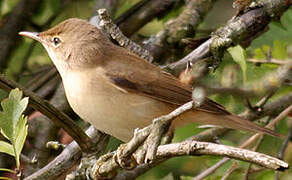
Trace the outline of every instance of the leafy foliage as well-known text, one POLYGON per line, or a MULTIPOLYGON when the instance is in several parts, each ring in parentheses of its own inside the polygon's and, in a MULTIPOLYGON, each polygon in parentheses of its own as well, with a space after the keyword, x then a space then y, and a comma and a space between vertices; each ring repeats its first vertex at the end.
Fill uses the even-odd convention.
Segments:
POLYGON ((22 99, 22 93, 19 89, 15 89, 10 92, 9 97, 3 100, 2 99, 1 105, 3 110, 0 114, 0 122, 1 134, 11 142, 9 143, 8 143, 4 141, 0 141, 0 152, 2 152, 10 155, 15 157, 17 169, 18 168, 20 167, 20 159, 19 161, 21 151, 23 147, 27 134, 27 119, 28 118, 23 115, 22 114, 26 108, 28 104, 28 98, 26 97, 22 99))
POLYGON ((246 75, 247 65, 245 59, 246 54, 245 56, 245 50, 239 45, 237 45, 237 46, 229 48, 228 51, 232 57, 235 62, 240 66, 243 73, 243 78, 245 84, 246 81, 246 75))

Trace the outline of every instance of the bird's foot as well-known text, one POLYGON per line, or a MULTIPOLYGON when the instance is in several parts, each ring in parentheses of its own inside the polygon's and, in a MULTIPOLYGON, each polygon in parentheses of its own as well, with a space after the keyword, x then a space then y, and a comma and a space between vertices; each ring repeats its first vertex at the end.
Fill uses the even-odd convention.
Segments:
POLYGON ((109 153, 108 153, 98 158, 98 160, 93 165, 90 169, 89 167, 87 172, 86 172, 88 179, 92 179, 88 177, 97 177, 97 179, 111 179, 116 176, 117 172, 115 171, 111 171, 110 173, 106 173, 106 174, 107 175, 98 173, 102 171, 99 170, 101 169, 103 164, 115 155, 114 154, 113 152, 109 153), (91 169, 95 169, 94 171, 90 171, 91 169))
POLYGON ((170 121, 166 120, 163 115, 161 117, 154 119, 152 125, 152 130, 147 138, 144 143, 142 148, 138 150, 136 159, 137 159, 138 164, 149 163, 150 163, 156 158, 156 154, 158 146, 161 144, 161 140, 162 138, 168 130, 169 129, 170 121))
POLYGON ((126 148, 127 144, 121 144, 118 148, 116 152, 113 157, 116 163, 119 164, 120 167, 127 170, 130 170, 136 167, 137 165, 137 163, 134 157, 132 156, 134 155, 130 155, 130 157, 124 155, 123 150, 126 148))

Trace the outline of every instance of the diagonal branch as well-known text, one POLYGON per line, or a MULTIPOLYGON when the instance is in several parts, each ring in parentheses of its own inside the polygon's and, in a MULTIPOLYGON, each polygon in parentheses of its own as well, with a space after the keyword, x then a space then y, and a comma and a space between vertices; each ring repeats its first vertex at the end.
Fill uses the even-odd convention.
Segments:
MULTIPOLYGON (((56 158, 44 167, 38 171, 31 175, 25 178, 24 180, 33 180, 46 179, 46 180, 50 179, 54 179, 58 177, 65 172, 72 168, 73 165, 75 165, 82 155, 80 147, 76 144, 76 140, 67 145, 66 147, 58 157, 56 158)), ((91 137, 94 141, 92 145, 96 147, 95 148, 96 152, 100 152, 103 151, 106 145, 105 145, 108 141, 108 136, 98 131, 92 126, 86 130, 87 135, 91 137)))
POLYGON ((120 28, 124 34, 128 37, 135 33, 135 32, 153 19, 162 14, 170 10, 175 3, 179 0, 142 0, 135 5, 128 11, 117 19, 115 22, 120 28))
POLYGON ((269 23, 274 19, 280 19, 281 15, 290 7, 292 1, 286 0, 268 0, 266 1, 258 1, 257 6, 245 13, 237 17, 232 18, 226 25, 216 30, 213 34, 211 38, 194 50, 189 54, 180 60, 174 63, 167 65, 168 68, 173 69, 183 69, 190 60, 193 64, 201 59, 214 55, 215 59, 220 59, 223 55, 226 49, 237 44, 240 44, 246 47, 250 44, 250 42, 261 34, 264 33, 269 23))
POLYGON ((80 146, 83 151, 86 152, 90 151, 90 149, 92 144, 91 140, 77 124, 69 117, 64 113, 60 111, 48 102, 39 97, 34 93, 30 91, 27 90, 17 83, 4 77, 3 75, 0 75, 0 88, 8 92, 9 92, 13 89, 18 88, 23 91, 24 95, 30 98, 29 103, 30 106, 39 111, 45 115, 53 121, 58 126, 62 127, 80 146))

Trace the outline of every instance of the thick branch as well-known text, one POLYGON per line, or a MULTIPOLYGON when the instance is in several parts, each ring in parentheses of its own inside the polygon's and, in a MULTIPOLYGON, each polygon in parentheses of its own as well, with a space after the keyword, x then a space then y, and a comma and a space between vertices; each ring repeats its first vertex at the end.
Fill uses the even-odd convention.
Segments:
POLYGON ((149 22, 154 18, 155 18, 159 15, 164 13, 169 10, 170 10, 176 1, 172 0, 143 0, 140 2, 132 8, 126 13, 124 14, 116 20, 115 21, 115 22, 120 28, 124 34, 128 37, 135 33, 135 32, 149 22))
MULTIPOLYGON (((47 165, 38 171, 26 178, 24 179, 27 180, 34 180, 47 179, 45 180, 55 179, 65 172, 67 171, 75 164, 80 160, 81 156, 81 150, 80 148, 75 141, 71 143, 62 151, 62 153, 61 154, 47 165)), ((90 136, 93 140, 94 141, 92 145, 95 146, 96 153, 97 152, 103 151, 105 146, 104 144, 107 143, 107 135, 104 134, 97 131, 92 125, 86 132, 88 136, 90 136)))
POLYGON ((158 33, 155 37, 150 38, 149 42, 146 46, 151 52, 154 56, 155 60, 161 62, 161 57, 167 56, 168 60, 171 54, 168 46, 176 47, 183 38, 192 37, 195 35, 196 30, 198 26, 204 18, 205 16, 210 10, 212 6, 216 0, 198 0, 194 1, 190 0, 192 1, 187 1, 186 5, 183 10, 177 18, 171 19, 166 22, 163 30, 158 33))
POLYGON ((226 25, 220 28, 213 34, 211 38, 182 59, 177 62, 171 64, 166 67, 173 69, 183 69, 190 60, 193 64, 199 60, 209 56, 212 54, 216 59, 221 58, 225 50, 230 47, 237 44, 248 46, 250 42, 266 30, 268 24, 274 19, 279 19, 284 12, 289 8, 291 2, 288 0, 271 0, 267 1, 262 1, 258 2, 259 6, 237 17, 232 18, 226 25))
MULTIPOLYGON (((29 141, 30 143, 34 148, 31 149, 27 155, 29 156, 27 157, 32 157, 37 156, 37 163, 32 165, 33 164, 26 164, 26 168, 24 170, 24 175, 26 176, 33 173, 34 172, 45 166, 49 161, 49 159, 51 155, 51 151, 48 151, 46 144, 48 141, 52 141, 56 139, 57 133, 59 129, 55 124, 46 117, 43 115, 41 115, 28 121, 29 125, 29 135, 33 139, 29 141)), ((50 101, 53 105, 59 109, 64 109, 66 103, 66 105, 68 104, 66 99, 65 99, 63 86, 60 83, 59 86, 55 93, 50 101)))
POLYGON ((184 141, 184 142, 159 146, 157 152, 157 158, 167 158, 176 156, 193 155, 211 155, 226 156, 232 158, 241 160, 246 161, 257 164, 270 169, 279 170, 284 170, 288 168, 288 164, 276 158, 260 153, 244 149, 218 144, 205 142, 193 141, 184 141))

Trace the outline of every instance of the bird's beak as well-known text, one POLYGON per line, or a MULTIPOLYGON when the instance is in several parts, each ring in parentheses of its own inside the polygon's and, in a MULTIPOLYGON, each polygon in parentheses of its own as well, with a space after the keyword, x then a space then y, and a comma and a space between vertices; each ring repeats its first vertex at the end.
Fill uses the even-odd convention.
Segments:
POLYGON ((22 31, 24 32, 19 32, 19 35, 31 38, 40 42, 41 42, 41 39, 38 32, 30 32, 22 31))

